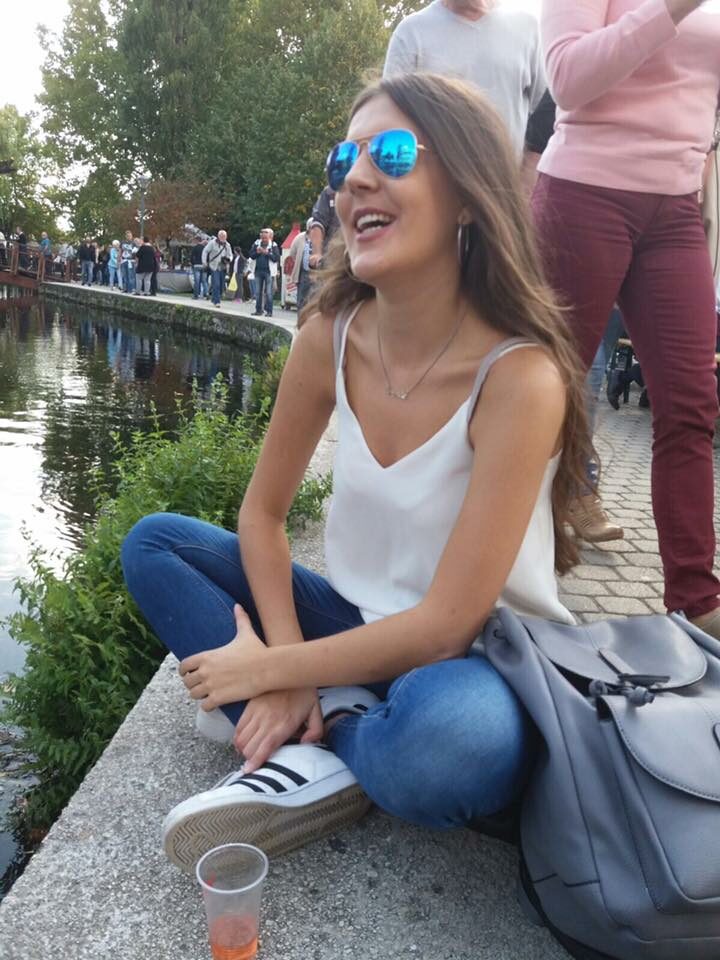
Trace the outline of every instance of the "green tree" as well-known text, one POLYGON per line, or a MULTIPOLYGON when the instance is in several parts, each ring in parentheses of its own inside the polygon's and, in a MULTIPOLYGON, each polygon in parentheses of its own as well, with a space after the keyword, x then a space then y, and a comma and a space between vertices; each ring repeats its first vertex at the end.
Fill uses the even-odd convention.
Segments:
POLYGON ((384 10, 375 0, 289 0, 281 5, 271 0, 247 0, 231 31, 232 77, 252 108, 228 112, 221 97, 209 102, 205 125, 198 128, 192 141, 193 163, 224 190, 235 213, 235 231, 252 233, 264 222, 283 232, 307 215, 323 184, 324 161, 329 146, 343 135, 350 104, 370 71, 380 68, 389 36, 384 10))
POLYGON ((136 145, 136 154, 154 176, 175 177, 182 169, 185 161, 184 146, 188 134, 201 120, 207 104, 219 91, 225 97, 225 110, 232 109, 241 98, 233 95, 236 89, 229 76, 223 76, 226 45, 225 34, 237 0, 124 0, 118 20, 116 35, 119 55, 123 61, 125 96, 121 105, 120 124, 127 138, 136 145))
POLYGON ((27 233, 54 229, 55 213, 43 178, 50 171, 41 140, 33 129, 30 118, 19 113, 13 105, 6 105, 0 109, 0 160, 9 161, 10 173, 0 174, 0 229, 7 235, 19 224, 27 233))
POLYGON ((120 122, 120 107, 126 95, 126 64, 118 48, 113 7, 104 0, 69 0, 67 15, 60 36, 40 27, 39 37, 45 56, 42 72, 44 89, 38 99, 44 109, 43 128, 48 137, 49 148, 63 165, 83 164, 92 169, 103 167, 113 172, 119 182, 130 177, 135 161, 135 147, 120 122))

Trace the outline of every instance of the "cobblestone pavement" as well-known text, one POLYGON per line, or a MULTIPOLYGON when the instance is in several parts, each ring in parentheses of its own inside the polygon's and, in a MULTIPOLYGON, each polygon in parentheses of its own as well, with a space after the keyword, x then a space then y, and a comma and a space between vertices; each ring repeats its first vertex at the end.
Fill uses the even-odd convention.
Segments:
MULTIPOLYGON (((603 399, 600 403, 595 442, 602 461, 600 492, 610 518, 625 528, 625 539, 582 549, 582 563, 560 581, 561 596, 566 606, 582 620, 591 621, 615 615, 663 613, 663 577, 651 501, 650 475, 652 432, 650 410, 638 408, 638 392, 632 392, 629 403, 616 412, 603 399)), ((720 464, 715 451, 716 475, 720 464)))

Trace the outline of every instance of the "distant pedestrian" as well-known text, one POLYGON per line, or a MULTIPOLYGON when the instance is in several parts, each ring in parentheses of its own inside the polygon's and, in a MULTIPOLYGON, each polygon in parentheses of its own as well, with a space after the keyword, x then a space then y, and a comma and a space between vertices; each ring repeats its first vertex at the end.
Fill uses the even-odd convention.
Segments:
POLYGON ((219 308, 224 290, 228 268, 233 258, 232 248, 227 240, 227 234, 225 230, 219 230, 216 238, 210 239, 203 252, 203 262, 207 267, 210 274, 212 303, 219 308))
POLYGON ((78 250, 78 257, 81 267, 81 285, 91 286, 93 281, 93 272, 95 264, 95 250, 91 243, 90 238, 85 238, 81 243, 78 250))
POLYGON ((155 262, 151 277, 151 296, 157 296, 158 282, 158 275, 162 258, 161 252, 156 242, 153 246, 155 262))
POLYGON ((109 271, 109 284, 113 289, 121 287, 120 276, 120 241, 116 239, 112 241, 109 253, 108 269, 109 271))
POLYGON ((97 282, 105 286, 109 285, 109 264, 110 254, 106 244, 99 244, 97 255, 97 271, 96 269, 97 282))
POLYGON ((310 271, 309 263, 311 251, 311 243, 309 234, 313 221, 312 217, 307 220, 305 231, 300 232, 294 239, 289 251, 289 259, 292 263, 290 280, 296 287, 296 300, 298 323, 300 323, 300 315, 311 288, 310 271))
POLYGON ((237 245, 234 249, 234 256, 231 276, 235 278, 236 288, 234 295, 234 302, 242 302, 244 298, 243 292, 243 288, 246 259, 241 248, 237 245))
POLYGON ((18 262, 20 267, 25 268, 28 266, 27 246, 27 239, 26 235, 21 227, 17 225, 15 232, 15 240, 18 244, 19 258, 18 262))
POLYGON ((311 214, 312 223, 309 232, 311 247, 309 258, 309 269, 319 269, 322 265, 323 256, 333 235, 339 227, 339 223, 335 209, 335 191, 327 185, 319 195, 311 214))
POLYGON ((255 263, 256 303, 254 316, 263 316, 263 307, 267 316, 271 317, 273 313, 273 287, 274 279, 271 264, 275 264, 275 271, 280 260, 280 251, 277 244, 273 240, 273 231, 269 228, 263 228, 260 232, 259 238, 255 241, 249 255, 255 263))
POLYGON ((136 250, 136 246, 134 242, 132 233, 129 229, 125 234, 125 238, 120 245, 120 260, 122 287, 125 293, 131 293, 135 291, 135 270, 134 261, 136 250))
POLYGON ((207 268, 203 261, 203 253, 205 246, 205 242, 198 236, 191 250, 190 261, 193 273, 193 299, 207 299, 208 295, 208 279, 207 268))
POLYGON ((5 234, 0 230, 0 265, 7 265, 6 245, 7 247, 5 234))
POLYGON ((136 286, 135 294, 151 296, 151 280, 153 271, 155 268, 155 250, 149 239, 145 237, 142 242, 137 251, 136 286))
POLYGON ((251 301, 255 301, 256 295, 255 264, 255 260, 253 260, 248 257, 246 264, 246 276, 248 283, 250 297, 251 301))

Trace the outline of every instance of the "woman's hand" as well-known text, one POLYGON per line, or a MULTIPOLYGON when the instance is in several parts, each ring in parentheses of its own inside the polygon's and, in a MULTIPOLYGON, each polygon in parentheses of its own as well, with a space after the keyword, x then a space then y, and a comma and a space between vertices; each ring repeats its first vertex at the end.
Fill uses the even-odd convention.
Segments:
POLYGON ((245 757, 244 773, 249 773, 261 767, 273 752, 304 726, 301 742, 306 743, 320 740, 323 732, 323 724, 316 689, 300 689, 268 692, 252 699, 247 705, 237 725, 234 741, 236 747, 245 757))
POLYGON ((226 645, 191 656, 181 661, 179 671, 185 685, 193 699, 202 701, 200 705, 206 712, 224 704, 251 699, 264 692, 259 687, 257 678, 261 664, 268 653, 266 646, 255 632, 249 618, 241 606, 236 604, 234 610, 237 629, 235 637, 226 645))

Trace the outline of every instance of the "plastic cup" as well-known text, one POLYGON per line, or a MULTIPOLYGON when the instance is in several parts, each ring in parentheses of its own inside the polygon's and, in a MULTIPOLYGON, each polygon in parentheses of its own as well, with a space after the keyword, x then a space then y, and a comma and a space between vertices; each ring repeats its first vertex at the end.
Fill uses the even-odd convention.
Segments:
POLYGON ((208 851, 197 863, 196 875, 202 890, 208 925, 210 944, 213 960, 252 960, 257 954, 260 904, 263 884, 268 870, 268 859, 261 850, 251 845, 238 843, 224 845, 208 851))

